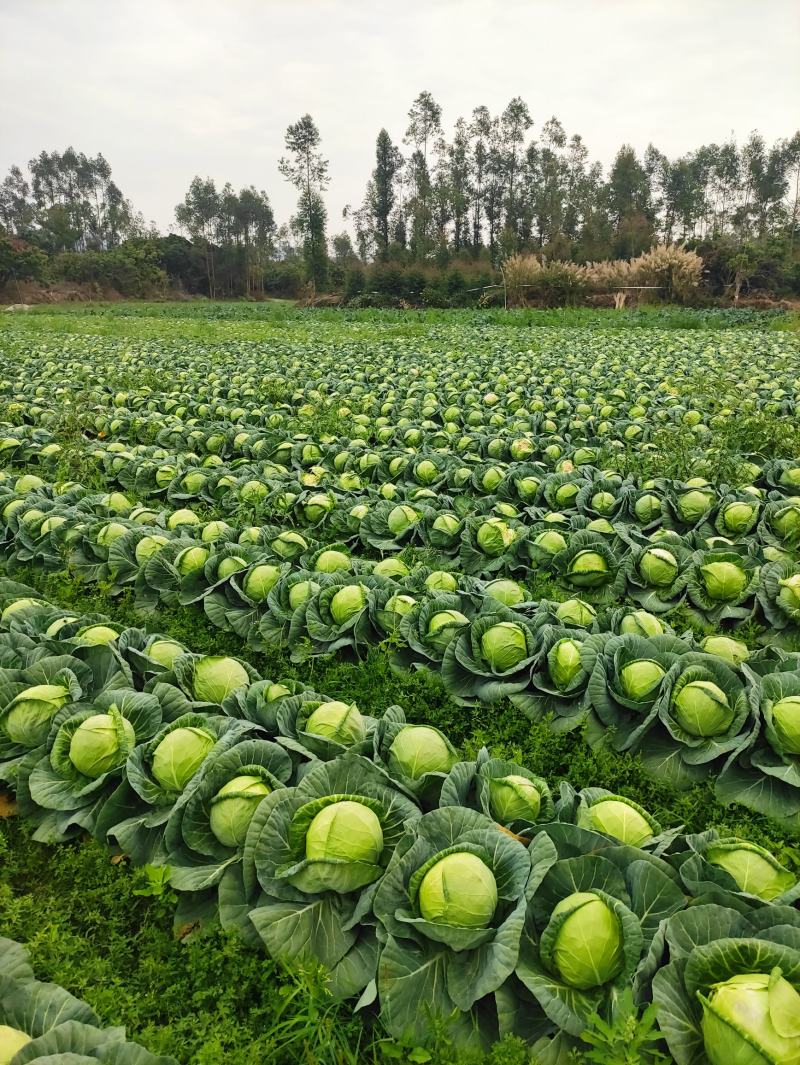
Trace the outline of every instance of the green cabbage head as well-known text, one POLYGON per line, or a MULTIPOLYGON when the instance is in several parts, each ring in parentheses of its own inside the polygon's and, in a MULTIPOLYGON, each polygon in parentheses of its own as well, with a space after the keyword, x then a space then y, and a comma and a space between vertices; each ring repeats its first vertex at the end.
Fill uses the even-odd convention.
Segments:
POLYGON ((193 695, 198 701, 220 704, 229 693, 249 685, 250 677, 243 665, 233 658, 222 656, 204 656, 197 661, 194 668, 193 695))
POLYGON ((503 825, 519 820, 536 821, 539 815, 541 806, 541 795, 533 781, 521 775, 511 774, 506 776, 491 779, 489 783, 489 797, 492 816, 503 825))
POLYGON ((706 1055, 711 1065, 786 1065, 800 1061, 800 995, 794 986, 782 977, 780 968, 776 968, 770 973, 740 973, 712 986, 707 995, 698 994, 703 1010, 701 1028, 706 1055))
POLYGON ((390 510, 387 520, 387 525, 390 532, 395 536, 400 536, 406 532, 419 521, 420 513, 410 506, 406 504, 399 504, 390 510))
POLYGON ((587 990, 601 986, 614 979, 623 968, 623 936, 619 918, 604 898, 592 891, 574 893, 561 900, 552 911, 551 919, 542 937, 542 957, 565 984, 580 990, 587 990))
POLYGON ((639 560, 638 567, 641 575, 648 584, 657 587, 669 587, 674 581, 678 574, 678 562, 674 554, 665 548, 653 547, 646 550, 639 560))
POLYGON ((580 655, 582 645, 581 641, 568 638, 563 638, 552 647, 548 655, 548 669, 551 677, 557 688, 562 691, 566 690, 580 673, 582 668, 580 655))
POLYGON ((248 598, 257 603, 263 602, 280 577, 279 567, 265 563, 254 566, 250 571, 245 579, 243 589, 248 598))
POLYGON ((649 637, 664 634, 663 624, 655 615, 643 610, 635 610, 625 615, 620 624, 620 634, 634 634, 649 637))
POLYGON ((185 649, 178 643, 174 641, 164 639, 154 640, 154 641, 148 645, 147 650, 148 656, 155 661, 166 668, 170 668, 178 656, 184 653, 185 649))
POLYGON ((470 928, 486 928, 494 915, 498 901, 498 892, 495 878, 490 868, 475 854, 465 851, 457 851, 435 860, 425 873, 419 886, 418 902, 421 915, 424 919, 433 923, 470 928))
POLYGON ((627 845, 638 847, 653 838, 654 834, 651 824, 641 811, 633 804, 620 797, 611 796, 602 798, 591 804, 586 812, 587 827, 614 837, 627 845))
POLYGON ((672 694, 672 714, 677 723, 689 734, 696 737, 712 737, 726 732, 733 720, 735 712, 731 706, 724 691, 712 681, 700 679, 690 681, 682 685, 676 684, 672 694))
POLYGON ((484 590, 484 594, 508 607, 512 607, 526 601, 527 595, 522 585, 512 579, 501 578, 489 582, 484 590))
POLYGON ((722 659, 729 664, 735 666, 739 665, 750 657, 750 650, 743 641, 727 636, 716 635, 704 638, 700 643, 704 653, 713 654, 722 659))
POLYGON ((393 771, 415 780, 430 772, 448 773, 457 759, 443 736, 435 727, 407 725, 399 730, 389 749, 389 765, 393 771))
POLYGON ((106 713, 93 715, 85 719, 78 727, 72 736, 69 749, 69 758, 75 768, 85 776, 95 779, 123 764, 135 743, 135 733, 132 724, 118 713, 106 713))
POLYGON ((482 634, 481 641, 481 652, 484 659, 493 671, 502 673, 511 670, 527 657, 528 653, 526 635, 521 626, 513 622, 506 621, 493 625, 482 634))
POLYGON ((577 598, 571 598, 559 604, 555 610, 556 617, 560 624, 567 626, 574 626, 588 628, 594 623, 597 615, 596 610, 590 605, 577 598))
POLYGON ((165 791, 180 793, 198 770, 216 742, 214 736, 203 729, 192 726, 185 726, 172 729, 158 744, 152 754, 152 774, 165 791))
POLYGON ((580 550, 570 562, 567 572, 567 577, 570 583, 578 587, 594 588, 604 583, 609 574, 609 568, 605 558, 599 553, 589 550, 580 550))
POLYGON ((315 735, 331 739, 346 746, 350 746, 366 738, 366 724, 355 703, 349 705, 339 701, 328 701, 320 704, 308 717, 303 731, 315 735))
POLYGON ((70 694, 67 688, 60 685, 44 684, 30 687, 17 695, 10 704, 3 726, 5 733, 12 742, 28 748, 35 748, 44 743, 47 737, 53 717, 61 707, 70 701, 70 694))
POLYGON ((782 865, 766 850, 748 841, 733 839, 723 839, 709 845, 705 853, 706 860, 713 865, 723 869, 735 880, 740 890, 756 896, 767 902, 771 901, 793 887, 797 880, 796 876, 782 865))
POLYGON ((710 598, 719 601, 731 601, 737 599, 742 594, 748 583, 748 576, 744 569, 730 561, 714 561, 700 567, 700 571, 706 591, 710 598))
POLYGON ((438 650, 444 651, 455 634, 457 629, 469 623, 469 619, 463 614, 456 610, 444 610, 436 613, 429 619, 426 637, 427 643, 438 650))
POLYGON ((203 547, 197 546, 186 548, 177 555, 175 559, 175 567, 182 576, 186 576, 196 571, 203 569, 210 555, 209 550, 203 547))
POLYGON ((348 571, 351 566, 351 560, 348 555, 337 549, 328 549, 321 552, 315 561, 314 568, 317 572, 327 573, 331 573, 339 571, 348 571))
MULTIPOLYGON (((373 866, 378 866, 384 847, 383 831, 380 820, 373 810, 363 803, 347 799, 335 802, 325 806, 313 818, 306 833, 305 844, 306 859, 336 863, 363 863, 373 866)), ((341 891, 339 871, 334 869, 330 882, 327 886, 324 881, 324 872, 318 872, 317 876, 322 878, 322 885, 341 891)))
POLYGON ((20 1030, 4 1024, 0 1024, 0 1065, 9 1065, 20 1050, 25 1046, 32 1041, 32 1037, 20 1030))
POLYGON ((498 556, 510 547, 516 538, 515 531, 500 518, 492 517, 483 522, 478 529, 476 539, 479 547, 483 553, 491 557, 498 556))
POLYGON ((359 584, 346 585, 334 594, 330 602, 330 612, 333 619, 338 625, 343 625, 362 610, 366 606, 367 592, 366 586, 359 584))
POLYGON ((791 755, 800 755, 800 695, 789 695, 773 703, 771 708, 772 720, 772 725, 782 751, 791 755))
POLYGON ((626 664, 620 672, 620 686, 626 697, 635 702, 651 702, 654 697, 665 674, 664 668, 657 662, 647 659, 639 659, 626 664))
POLYGON ((237 848, 243 845, 251 820, 264 797, 270 793, 270 786, 259 776, 245 774, 229 780, 212 798, 209 825, 211 831, 220 844, 226 847, 237 848))

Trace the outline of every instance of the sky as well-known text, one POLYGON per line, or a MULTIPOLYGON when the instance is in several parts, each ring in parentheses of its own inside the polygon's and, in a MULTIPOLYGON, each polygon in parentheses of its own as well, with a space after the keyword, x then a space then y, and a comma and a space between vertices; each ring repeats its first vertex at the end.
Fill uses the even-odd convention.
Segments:
POLYGON ((768 141, 793 134, 800 124, 800 8, 798 0, 565 0, 49 0, 0 0, 0 175, 44 150, 72 147, 91 156, 102 151, 123 194, 162 230, 175 229, 174 210, 195 174, 267 190, 279 222, 288 221, 296 196, 277 172, 287 126, 308 111, 316 120, 330 165, 329 232, 339 231, 344 204, 359 205, 372 167, 375 136, 384 125, 397 142, 403 138, 413 97, 426 88, 442 106, 445 131, 480 103, 498 114, 516 94, 525 98, 534 120, 533 134, 555 113, 569 134, 580 132, 593 157, 607 166, 622 142, 642 151, 650 141, 670 157, 758 129, 768 141))

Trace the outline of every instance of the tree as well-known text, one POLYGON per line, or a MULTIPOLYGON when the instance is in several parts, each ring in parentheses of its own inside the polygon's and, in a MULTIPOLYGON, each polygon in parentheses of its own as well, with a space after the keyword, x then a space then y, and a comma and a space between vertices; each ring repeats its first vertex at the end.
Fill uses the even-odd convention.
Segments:
POLYGON ((319 150, 321 139, 319 132, 311 116, 307 114, 286 129, 285 145, 292 157, 281 157, 278 167, 280 174, 300 191, 297 214, 292 219, 292 228, 302 240, 307 276, 314 289, 324 286, 327 273, 327 254, 325 230, 327 215, 322 195, 329 182, 328 163, 319 150))
POLYGON ((647 171, 639 161, 631 145, 623 145, 616 156, 609 175, 607 194, 610 213, 615 232, 614 254, 619 257, 630 258, 639 254, 651 244, 654 238, 654 226, 655 214, 652 207, 650 182, 647 171))
POLYGON ((393 144, 387 131, 383 129, 379 132, 376 142, 376 163, 367 192, 367 201, 374 224, 374 237, 380 259, 387 260, 390 244, 390 218, 397 199, 396 184, 404 163, 402 155, 397 147, 393 144))
POLYGON ((443 110, 428 91, 423 91, 417 97, 408 113, 409 122, 404 141, 415 146, 409 162, 408 174, 410 189, 408 208, 411 219, 410 241, 412 256, 418 259, 424 259, 429 255, 432 242, 431 238, 432 220, 430 205, 432 185, 428 160, 428 148, 433 139, 442 133, 441 118, 443 110))
POLYGON ((511 235, 513 244, 520 237, 521 207, 518 188, 522 156, 522 149, 527 131, 533 123, 528 107, 521 97, 517 96, 510 101, 500 117, 500 131, 502 146, 503 166, 506 182, 505 227, 511 235))
POLYGON ((221 201, 214 180, 210 178, 202 179, 199 175, 194 177, 183 201, 175 209, 175 216, 179 226, 188 232, 193 241, 201 243, 204 251, 209 297, 214 298, 216 294, 216 285, 214 263, 214 254, 212 241, 220 215, 221 201))

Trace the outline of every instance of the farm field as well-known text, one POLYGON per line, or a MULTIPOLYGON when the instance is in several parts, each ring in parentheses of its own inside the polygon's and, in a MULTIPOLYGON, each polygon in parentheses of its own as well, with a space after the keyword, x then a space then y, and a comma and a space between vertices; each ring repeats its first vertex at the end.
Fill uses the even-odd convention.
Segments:
POLYGON ((180 1063, 430 1063, 795 1062, 800 1055, 797 984, 800 955, 800 333, 785 314, 660 308, 615 312, 306 312, 287 305, 197 303, 46 307, 0 320, 0 938, 1 1059, 17 1065, 65 1049, 121 1065, 180 1063), (29 1004, 64 995, 38 979, 70 992, 66 1023, 29 1004), (757 1040, 773 1057, 746 1057, 757 1040))

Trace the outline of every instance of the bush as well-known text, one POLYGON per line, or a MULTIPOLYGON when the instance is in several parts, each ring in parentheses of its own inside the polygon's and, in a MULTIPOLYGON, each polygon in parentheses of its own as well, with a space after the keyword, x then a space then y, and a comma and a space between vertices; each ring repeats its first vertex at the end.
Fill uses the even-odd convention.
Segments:
POLYGON ((47 278, 48 270, 48 260, 46 255, 41 251, 32 247, 22 240, 11 238, 0 232, 0 286, 13 279, 19 281, 42 281, 47 278))

